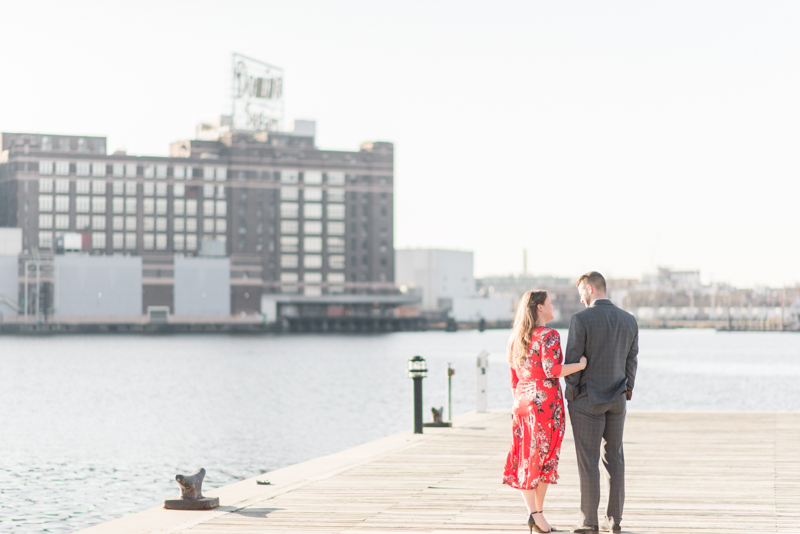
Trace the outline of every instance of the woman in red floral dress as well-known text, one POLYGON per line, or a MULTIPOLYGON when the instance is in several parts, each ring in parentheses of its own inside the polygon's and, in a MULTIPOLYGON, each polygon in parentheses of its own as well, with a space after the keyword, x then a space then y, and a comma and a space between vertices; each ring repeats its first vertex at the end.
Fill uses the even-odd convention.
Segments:
POLYGON ((544 325, 554 318, 554 307, 546 291, 529 291, 522 298, 518 306, 508 350, 514 399, 513 410, 513 435, 511 447, 505 466, 503 482, 520 490, 529 512, 528 525, 532 532, 549 532, 554 531, 542 514, 544 498, 549 484, 555 484, 558 478, 557 470, 560 450, 565 428, 563 398, 558 378, 583 370, 586 365, 586 358, 582 356, 579 363, 562 365, 562 355, 558 331, 544 325))

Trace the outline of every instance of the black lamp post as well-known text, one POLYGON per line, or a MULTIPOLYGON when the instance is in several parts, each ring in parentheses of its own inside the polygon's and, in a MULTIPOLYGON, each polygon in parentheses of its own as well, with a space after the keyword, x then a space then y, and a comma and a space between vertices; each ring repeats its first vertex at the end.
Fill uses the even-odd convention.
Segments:
POLYGON ((422 379, 427 375, 426 361, 420 356, 415 356, 408 360, 408 376, 413 379, 414 397, 413 405, 414 417, 414 433, 423 434, 422 399, 422 379))

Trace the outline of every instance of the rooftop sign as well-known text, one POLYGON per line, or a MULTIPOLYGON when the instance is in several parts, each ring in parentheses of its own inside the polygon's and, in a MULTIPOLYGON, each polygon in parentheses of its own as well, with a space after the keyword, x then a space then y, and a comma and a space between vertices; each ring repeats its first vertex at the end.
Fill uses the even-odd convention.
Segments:
POLYGON ((273 131, 280 130, 283 126, 284 105, 282 88, 283 82, 283 69, 250 58, 243 55, 233 53, 233 92, 232 125, 234 130, 267 131, 273 131))

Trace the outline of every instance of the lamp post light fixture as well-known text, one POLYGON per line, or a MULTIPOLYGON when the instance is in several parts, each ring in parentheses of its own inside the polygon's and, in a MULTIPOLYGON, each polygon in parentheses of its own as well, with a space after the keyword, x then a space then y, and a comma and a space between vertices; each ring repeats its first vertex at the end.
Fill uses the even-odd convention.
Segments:
POLYGON ((426 360, 420 356, 415 356, 408 360, 408 376, 413 379, 413 401, 414 423, 414 434, 423 434, 422 397, 422 379, 426 377, 427 373, 426 360))

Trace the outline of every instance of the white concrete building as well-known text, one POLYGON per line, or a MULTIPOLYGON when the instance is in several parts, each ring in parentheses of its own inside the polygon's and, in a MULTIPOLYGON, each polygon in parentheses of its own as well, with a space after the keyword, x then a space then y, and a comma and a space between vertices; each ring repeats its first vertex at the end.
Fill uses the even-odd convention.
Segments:
POLYGON ((427 311, 451 309, 454 298, 472 297, 476 295, 476 287, 473 272, 473 252, 463 251, 436 249, 395 249, 395 279, 397 286, 410 292, 421 294, 421 308, 427 311))

